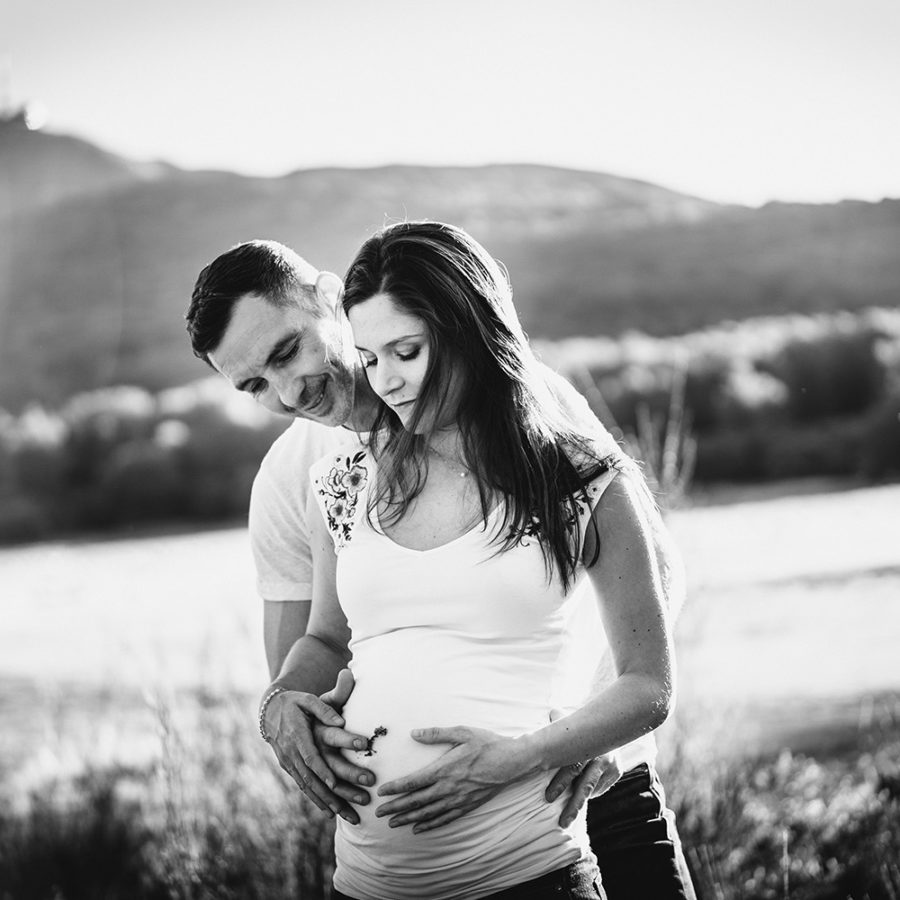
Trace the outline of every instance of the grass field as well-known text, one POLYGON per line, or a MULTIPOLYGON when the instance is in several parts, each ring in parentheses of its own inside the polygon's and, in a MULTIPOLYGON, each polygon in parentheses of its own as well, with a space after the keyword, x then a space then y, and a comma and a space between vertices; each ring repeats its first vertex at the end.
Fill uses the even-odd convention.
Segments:
MULTIPOLYGON (((812 883, 827 881, 800 851, 792 858, 790 843, 807 834, 787 801, 799 791, 820 796, 827 820, 831 802, 862 804, 866 815, 884 816, 878 786, 900 763, 900 755, 883 755, 900 737, 900 540, 900 485, 833 490, 829 485, 800 486, 699 499, 670 519, 688 564, 690 595, 678 629, 679 707, 660 738, 661 760, 685 829, 699 842, 692 859, 709 897, 829 897, 826 893, 786 893, 779 865, 812 883), (761 825, 766 852, 777 861, 753 866, 740 887, 729 883, 734 851, 718 853, 707 805, 720 787, 731 797, 757 788, 777 811, 785 794, 785 819, 761 825), (819 759, 818 783, 800 788, 810 776, 806 759, 819 759), (784 839, 785 862, 779 863, 770 844, 784 839)), ((252 738, 255 699, 265 682, 260 621, 245 530, 229 530, 49 544, 0 551, 0 787, 15 808, 69 784, 85 788, 84 772, 121 772, 168 774, 169 800, 158 804, 158 816, 173 816, 172 789, 195 817, 213 801, 197 799, 196 784, 215 783, 223 796, 244 792, 264 769, 268 788, 281 783, 257 748, 235 750, 252 738), (198 777, 189 748, 198 749, 207 769, 198 777)), ((170 860, 168 896, 246 896, 215 889, 205 893, 172 887, 187 872, 170 860)), ((883 892, 868 895, 893 900, 894 874, 885 869, 883 892)), ((294 819, 302 812, 294 797, 275 791, 294 819)), ((754 807, 746 798, 728 814, 735 821, 754 807)), ((243 808, 240 818, 249 822, 261 813, 243 808)), ((253 795, 261 804, 267 788, 257 786, 253 795)))

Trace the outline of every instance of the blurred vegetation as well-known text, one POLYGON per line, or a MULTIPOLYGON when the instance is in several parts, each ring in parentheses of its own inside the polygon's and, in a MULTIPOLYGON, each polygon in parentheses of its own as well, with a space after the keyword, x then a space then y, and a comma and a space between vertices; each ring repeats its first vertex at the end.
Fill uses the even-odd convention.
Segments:
MULTIPOLYGON (((632 332, 621 339, 577 339, 538 345, 543 358, 581 388, 602 420, 638 455, 671 501, 676 502, 688 482, 748 482, 816 476, 886 479, 900 476, 900 310, 872 309, 861 312, 756 319, 673 338, 657 339, 632 332)), ((0 412, 0 541, 33 540, 57 534, 151 523, 218 521, 244 516, 257 463, 286 423, 268 416, 235 393, 223 379, 215 378, 153 395, 140 388, 111 388, 75 396, 57 411, 33 405, 17 416, 0 412)))
POLYGON ((150 700, 157 722, 159 749, 153 764, 98 767, 88 764, 77 773, 45 771, 24 788, 7 782, 0 807, 0 895, 6 900, 77 900, 81 898, 126 898, 136 900, 310 900, 329 896, 333 869, 333 827, 279 769, 272 753, 254 731, 252 710, 204 693, 189 708, 155 698, 150 700))
POLYGON ((651 473, 658 469, 661 481, 677 496, 691 476, 696 483, 754 482, 815 476, 850 477, 879 480, 900 476, 900 310, 877 308, 863 312, 759 318, 679 337, 657 339, 633 332, 616 341, 605 339, 574 339, 539 346, 544 360, 567 376, 585 393, 600 418, 643 459, 651 473), (680 473, 670 471, 672 459, 687 465, 680 473))
POLYGON ((797 755, 786 749, 769 757, 726 760, 712 753, 692 755, 686 750, 689 741, 676 738, 668 748, 674 752, 661 772, 700 900, 895 900, 900 894, 900 720, 896 700, 885 721, 871 723, 842 749, 797 755))
MULTIPOLYGON (((306 802, 294 784, 276 766, 272 753, 255 735, 252 706, 205 695, 179 707, 153 701, 158 724, 158 749, 152 762, 61 772, 48 768, 15 787, 8 780, 0 806, 0 889, 5 900, 66 900, 119 897, 140 900, 304 900, 329 897, 333 866, 331 821, 306 802)), ((859 732, 853 752, 800 756, 786 751, 761 759, 725 759, 713 749, 691 755, 677 730, 663 777, 701 900, 896 900, 900 888, 900 723, 896 716, 889 729, 877 724, 859 732)))
POLYGON ((55 534, 166 522, 210 522, 238 518, 246 513, 251 484, 262 456, 285 426, 238 395, 219 377, 155 395, 129 386, 76 395, 58 412, 32 405, 19 416, 0 415, 0 541, 35 540, 55 534))

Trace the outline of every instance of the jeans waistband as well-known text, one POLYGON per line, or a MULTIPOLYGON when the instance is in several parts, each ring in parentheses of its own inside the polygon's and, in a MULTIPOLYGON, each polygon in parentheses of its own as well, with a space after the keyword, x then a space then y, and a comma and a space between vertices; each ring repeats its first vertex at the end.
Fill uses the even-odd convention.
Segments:
POLYGON ((483 900, 545 900, 549 892, 554 891, 561 894, 580 878, 585 862, 581 860, 533 879, 502 890, 483 898, 483 900))

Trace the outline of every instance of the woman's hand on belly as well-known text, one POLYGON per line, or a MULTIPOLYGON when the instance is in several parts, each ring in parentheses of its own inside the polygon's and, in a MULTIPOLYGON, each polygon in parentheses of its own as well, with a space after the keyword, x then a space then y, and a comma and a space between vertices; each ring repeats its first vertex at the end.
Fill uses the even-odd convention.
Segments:
POLYGON ((437 760, 416 772, 383 785, 377 791, 379 796, 401 795, 374 809, 377 817, 392 816, 388 823, 393 827, 412 823, 414 833, 433 829, 448 823, 477 808, 499 793, 503 788, 533 773, 537 768, 529 758, 523 742, 519 739, 502 736, 490 730, 458 726, 450 728, 415 729, 411 734, 418 743, 434 745, 448 744, 452 747, 437 760))

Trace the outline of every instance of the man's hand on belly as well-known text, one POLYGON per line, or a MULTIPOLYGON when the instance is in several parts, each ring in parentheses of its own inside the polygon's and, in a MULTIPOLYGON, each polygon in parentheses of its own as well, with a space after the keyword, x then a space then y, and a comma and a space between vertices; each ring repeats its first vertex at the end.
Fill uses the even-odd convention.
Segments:
POLYGON ((349 762, 341 753, 341 749, 359 750, 366 748, 367 740, 364 736, 345 731, 340 713, 354 687, 352 674, 346 669, 339 674, 335 688, 319 697, 297 691, 287 691, 279 694, 268 704, 266 727, 272 747, 281 766, 315 805, 329 816, 337 814, 352 824, 357 824, 360 818, 350 804, 365 805, 370 801, 368 792, 360 785, 373 785, 375 779, 370 771, 349 762))
POLYGON ((446 824, 479 807, 496 795, 505 787, 531 774, 533 769, 525 762, 519 742, 484 729, 456 727, 423 729, 410 732, 414 740, 426 744, 451 744, 451 749, 433 763, 406 777, 389 782, 378 789, 378 796, 402 795, 376 808, 375 815, 379 817, 390 816, 389 824, 392 828, 412 823, 414 833, 430 830, 446 824))

